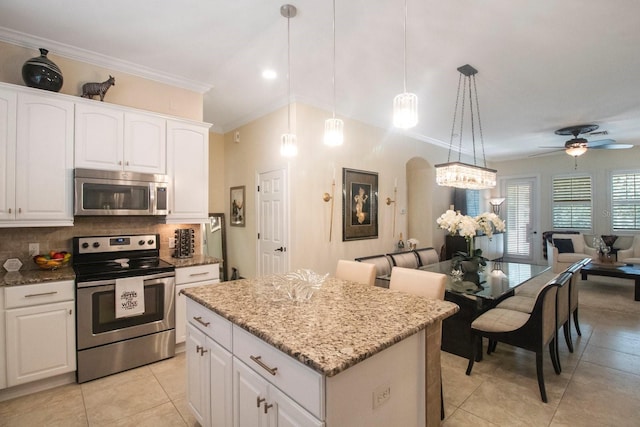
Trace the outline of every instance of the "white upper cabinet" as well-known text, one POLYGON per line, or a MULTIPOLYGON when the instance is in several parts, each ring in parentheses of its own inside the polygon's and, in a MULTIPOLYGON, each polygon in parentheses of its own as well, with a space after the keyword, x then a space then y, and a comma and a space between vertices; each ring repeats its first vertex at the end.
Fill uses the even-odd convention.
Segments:
POLYGON ((168 163, 167 172, 172 182, 172 190, 170 194, 170 212, 167 218, 167 223, 178 223, 186 221, 190 223, 208 221, 208 189, 209 149, 208 125, 200 125, 172 120, 167 120, 167 157, 168 163))
POLYGON ((136 172, 162 174, 166 174, 166 120, 156 115, 123 111, 115 107, 99 105, 94 106, 78 103, 76 107, 75 130, 76 128, 75 167, 80 168, 136 172))
POLYGON ((73 226, 73 131, 74 103, 47 94, 17 93, 3 90, 0 103, 2 115, 0 121, 7 123, 1 128, 0 144, 2 153, 1 166, 3 177, 0 193, 0 227, 56 226, 73 226))

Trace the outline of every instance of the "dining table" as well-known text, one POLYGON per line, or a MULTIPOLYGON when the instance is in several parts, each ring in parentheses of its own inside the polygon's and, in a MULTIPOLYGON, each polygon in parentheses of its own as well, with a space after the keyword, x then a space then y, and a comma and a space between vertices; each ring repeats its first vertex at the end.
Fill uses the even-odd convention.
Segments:
MULTIPOLYGON (((516 288, 537 276, 551 270, 548 265, 495 261, 487 261, 485 266, 481 266, 477 273, 458 273, 452 268, 451 259, 441 262, 418 267, 422 270, 445 274, 447 278, 445 289, 445 300, 456 303, 460 308, 459 312, 443 321, 442 330, 442 350, 466 358, 472 353, 471 324, 473 320, 486 311, 494 307, 501 301, 514 294, 516 288)), ((482 360, 482 350, 476 352, 476 360, 482 360)))

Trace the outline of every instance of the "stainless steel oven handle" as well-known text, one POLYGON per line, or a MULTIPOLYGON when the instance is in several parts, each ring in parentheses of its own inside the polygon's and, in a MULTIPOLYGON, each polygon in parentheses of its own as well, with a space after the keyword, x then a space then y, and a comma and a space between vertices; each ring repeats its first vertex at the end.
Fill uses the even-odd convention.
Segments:
POLYGON ((211 322, 206 322, 202 321, 202 317, 200 316, 194 316, 193 319, 197 321, 199 323, 206 327, 208 327, 210 323, 211 322))
POLYGON ((58 291, 52 291, 50 292, 46 292, 34 294, 29 294, 25 295, 25 298, 36 297, 42 296, 53 295, 58 293, 58 291))

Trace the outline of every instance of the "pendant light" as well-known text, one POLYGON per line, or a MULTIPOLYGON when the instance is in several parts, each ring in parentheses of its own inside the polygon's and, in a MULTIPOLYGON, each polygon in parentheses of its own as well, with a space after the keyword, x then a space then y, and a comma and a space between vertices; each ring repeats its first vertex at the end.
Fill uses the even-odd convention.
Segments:
POLYGON ((418 119, 418 100, 417 95, 407 92, 406 85, 406 81, 407 69, 406 65, 407 43, 406 29, 407 25, 407 0, 405 0, 404 5, 404 76, 403 80, 404 84, 404 92, 398 95, 394 98, 393 105, 394 114, 393 119, 394 126, 404 129, 408 129, 416 126, 418 119))
POLYGON ((335 83, 336 53, 335 19, 336 13, 335 0, 333 0, 333 73, 332 77, 333 93, 333 114, 332 118, 325 120, 324 144, 328 146, 338 146, 343 144, 344 138, 343 130, 344 124, 342 120, 335 117, 336 95, 335 83))
POLYGON ((486 167, 482 130, 475 77, 478 71, 467 63, 457 69, 460 73, 452 127, 448 159, 447 163, 435 165, 436 171, 436 181, 438 185, 467 189, 486 189, 496 187, 497 171, 486 167), (468 90, 468 103, 470 111, 471 131, 474 165, 460 162, 462 148, 464 114, 467 88, 468 90), (456 124, 456 120, 462 87, 462 103, 460 112, 459 145, 459 153, 457 162, 450 161, 456 124), (477 121, 484 164, 483 166, 478 166, 476 160, 475 127, 477 121), (472 89, 475 95, 475 118, 474 115, 474 99, 472 95, 472 89))
POLYGON ((291 132, 291 76, 290 53, 290 18, 296 17, 297 9, 294 5, 286 4, 280 7, 280 12, 283 17, 287 18, 287 65, 288 69, 287 73, 288 93, 287 122, 287 132, 281 136, 281 145, 280 152, 283 157, 295 157, 298 151, 296 135, 291 132))

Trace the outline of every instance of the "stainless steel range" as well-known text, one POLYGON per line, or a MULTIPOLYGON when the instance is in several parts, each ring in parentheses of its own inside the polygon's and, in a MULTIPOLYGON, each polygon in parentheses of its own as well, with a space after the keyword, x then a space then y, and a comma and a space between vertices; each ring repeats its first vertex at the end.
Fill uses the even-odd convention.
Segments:
POLYGON ((158 234, 130 235, 75 237, 73 241, 73 260, 76 277, 77 363, 77 381, 81 383, 174 356, 175 348, 175 267, 159 258, 160 239, 158 234))

